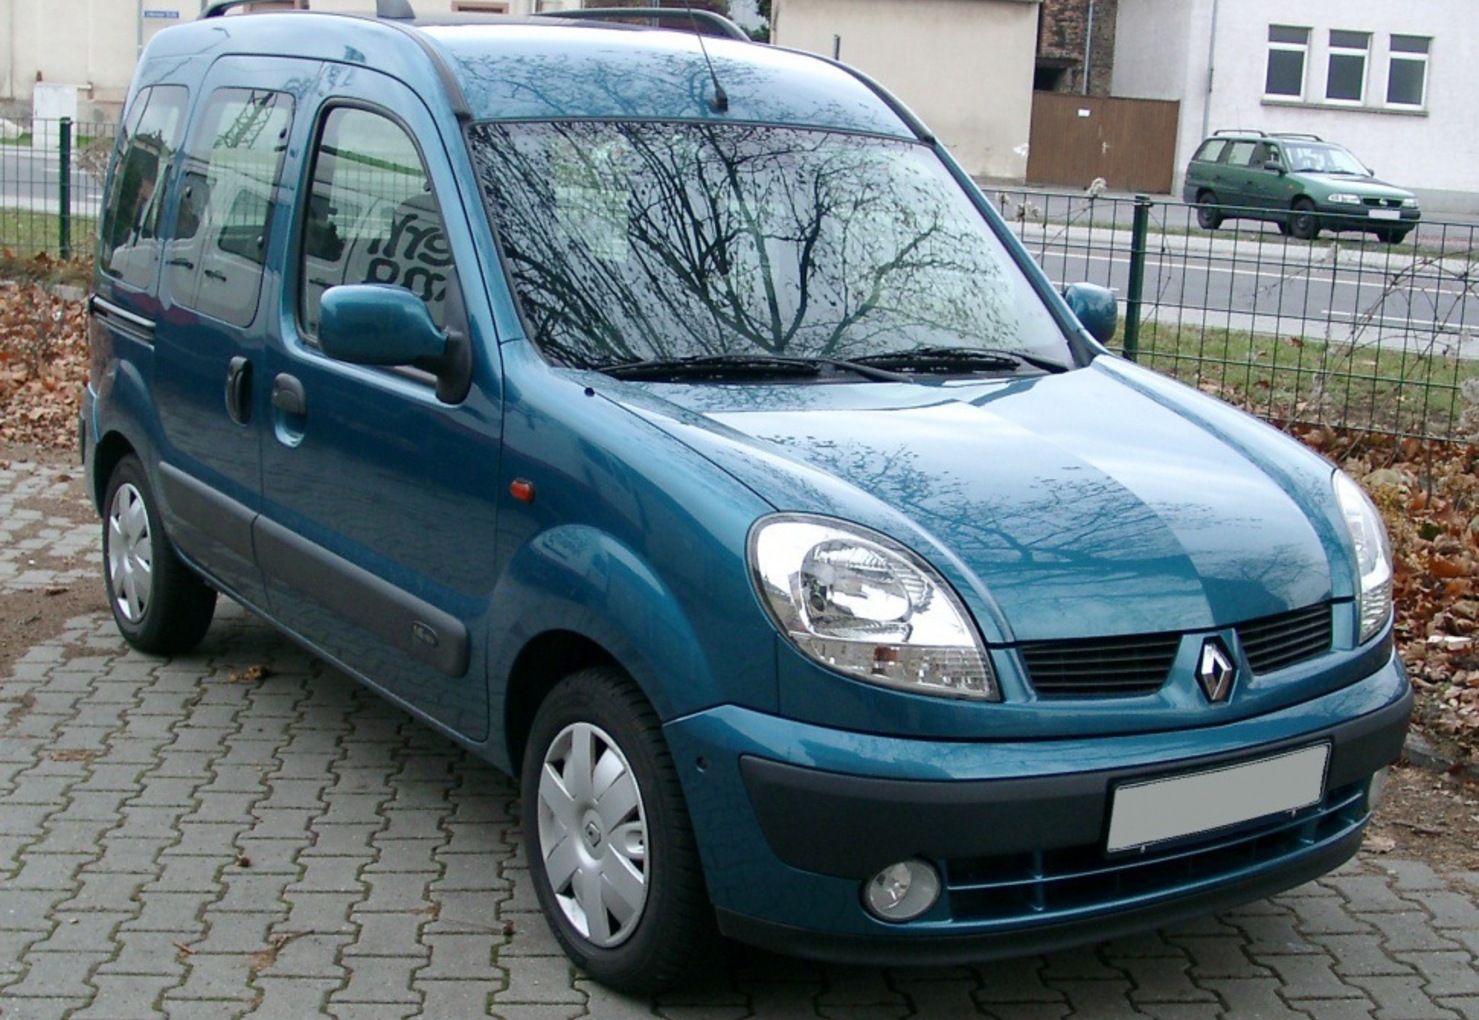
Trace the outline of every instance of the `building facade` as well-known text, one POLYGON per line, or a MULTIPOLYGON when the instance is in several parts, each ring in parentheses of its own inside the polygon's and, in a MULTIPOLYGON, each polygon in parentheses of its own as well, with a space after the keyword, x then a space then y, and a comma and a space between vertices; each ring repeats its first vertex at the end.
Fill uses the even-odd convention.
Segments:
POLYGON ((773 0, 771 30, 775 44, 838 57, 876 80, 900 97, 932 129, 973 176, 1021 180, 1026 173, 1039 0, 773 0))
POLYGON ((1113 77, 1114 95, 1181 100, 1176 188, 1192 151, 1209 132, 1229 128, 1312 133, 1344 145, 1385 178, 1417 192, 1429 214, 1479 212, 1479 187, 1471 170, 1479 159, 1479 141, 1471 98, 1479 89, 1479 6, 1471 0, 1418 0, 1398 5, 1382 0, 1120 0, 1113 77))

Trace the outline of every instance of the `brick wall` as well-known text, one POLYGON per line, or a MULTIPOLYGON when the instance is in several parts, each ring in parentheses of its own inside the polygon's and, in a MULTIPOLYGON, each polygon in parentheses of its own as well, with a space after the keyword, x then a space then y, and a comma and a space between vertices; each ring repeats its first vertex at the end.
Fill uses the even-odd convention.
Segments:
POLYGON ((1081 93, 1083 89, 1083 72, 1086 36, 1092 7, 1093 37, 1090 53, 1089 94, 1108 95, 1112 76, 1115 26, 1118 0, 1043 0, 1040 10, 1039 33, 1037 51, 1037 87, 1055 91, 1081 93))

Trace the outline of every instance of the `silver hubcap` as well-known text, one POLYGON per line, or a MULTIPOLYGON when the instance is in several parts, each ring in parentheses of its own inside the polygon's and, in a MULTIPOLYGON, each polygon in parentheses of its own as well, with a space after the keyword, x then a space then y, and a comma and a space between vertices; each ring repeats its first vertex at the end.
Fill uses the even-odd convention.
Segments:
POLYGON ((147 609, 152 591, 152 547, 147 512, 141 493, 131 483, 124 483, 116 490, 108 516, 107 566, 116 607, 123 618, 132 623, 139 623, 147 609))
POLYGON ((538 817, 540 849, 548 879, 559 905, 572 926, 596 947, 615 947, 630 937, 643 912, 648 892, 646 861, 647 835, 641 792, 627 760, 613 740, 601 728, 577 722, 563 729, 546 750, 539 785, 538 817))

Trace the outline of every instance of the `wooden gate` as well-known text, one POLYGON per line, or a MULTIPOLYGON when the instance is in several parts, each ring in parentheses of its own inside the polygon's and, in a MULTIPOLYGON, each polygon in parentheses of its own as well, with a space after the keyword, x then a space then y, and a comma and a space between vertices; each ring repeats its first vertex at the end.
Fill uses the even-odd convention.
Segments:
POLYGON ((1170 193, 1174 173, 1179 103, 1175 101, 1098 97, 1052 92, 1034 92, 1026 181, 1036 185, 1062 185, 1085 190, 1098 177, 1112 190, 1154 193, 1170 193))

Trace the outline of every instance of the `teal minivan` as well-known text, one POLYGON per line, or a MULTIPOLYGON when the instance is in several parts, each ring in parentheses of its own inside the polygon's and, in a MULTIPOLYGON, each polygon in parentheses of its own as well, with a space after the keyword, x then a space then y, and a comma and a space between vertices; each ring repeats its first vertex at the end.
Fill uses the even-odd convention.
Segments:
POLYGON ((833 61, 752 43, 723 19, 662 9, 658 28, 627 25, 633 10, 430 25, 388 0, 377 16, 233 12, 229 1, 154 37, 138 63, 107 185, 91 307, 92 362, 80 423, 82 455, 103 523, 103 572, 118 629, 139 650, 181 656, 203 638, 222 594, 518 780, 532 881, 555 936, 579 967, 610 986, 641 992, 688 979, 721 936, 824 959, 880 963, 975 960, 1081 943, 1221 909, 1312 879, 1353 855, 1406 729, 1412 696, 1392 643, 1391 560, 1381 519, 1353 481, 1273 428, 1108 352, 1114 299, 1090 286, 1058 293, 934 135, 879 85, 833 61))

